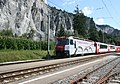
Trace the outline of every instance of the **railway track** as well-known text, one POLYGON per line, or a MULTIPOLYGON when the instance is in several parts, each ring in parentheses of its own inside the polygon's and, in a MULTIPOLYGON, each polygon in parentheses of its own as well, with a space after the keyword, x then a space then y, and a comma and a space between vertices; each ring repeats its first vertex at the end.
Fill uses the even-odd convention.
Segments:
MULTIPOLYGON (((116 72, 114 74, 112 74, 105 78, 105 77, 103 82, 107 84, 120 84, 120 69, 119 69, 119 72, 116 73, 116 72)), ((120 67, 119 67, 120 68, 120 67)))
POLYGON ((118 63, 114 68, 114 70, 110 70, 112 71, 108 74, 106 75, 108 76, 103 77, 99 82, 99 83, 106 84, 120 84, 120 63, 118 63))
MULTIPOLYGON (((114 80, 115 77, 120 79, 120 75, 117 74, 120 73, 120 58, 117 58, 115 59, 108 62, 103 65, 96 68, 93 68, 93 70, 88 71, 84 74, 82 74, 82 76, 75 79, 76 80, 71 81, 71 84, 108 84, 106 83, 111 84, 111 82, 112 82, 114 81, 112 81, 111 81, 113 77, 114 80)), ((114 84, 116 82, 117 84, 118 81, 119 80, 115 81, 114 82, 114 84)), ((120 84, 120 81, 119 82, 120 84)))
POLYGON ((30 76, 45 74, 46 73, 55 71, 59 69, 60 68, 67 67, 65 66, 70 66, 76 64, 85 62, 93 60, 98 59, 102 57, 106 56, 106 53, 105 55, 99 56, 94 56, 82 59, 71 61, 66 62, 62 63, 53 64, 44 66, 37 67, 31 68, 26 69, 18 70, 7 72, 0 73, 0 83, 4 84, 7 83, 19 80, 25 78, 32 77, 30 76))

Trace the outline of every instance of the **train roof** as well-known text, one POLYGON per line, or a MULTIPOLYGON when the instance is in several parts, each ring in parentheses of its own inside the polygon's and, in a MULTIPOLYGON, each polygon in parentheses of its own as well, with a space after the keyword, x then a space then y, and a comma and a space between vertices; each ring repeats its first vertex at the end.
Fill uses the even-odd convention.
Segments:
POLYGON ((86 41, 93 42, 92 40, 81 38, 72 36, 68 37, 62 36, 64 37, 57 37, 57 40, 68 39, 73 39, 82 40, 86 41))
MULTIPOLYGON (((114 46, 116 45, 110 44, 99 42, 94 41, 87 39, 82 38, 71 36, 67 37, 65 36, 61 36, 63 37, 58 37, 55 39, 59 40, 70 39, 81 40, 90 42, 94 42, 106 45, 114 46)), ((116 47, 120 47, 120 46, 116 46, 116 47)))

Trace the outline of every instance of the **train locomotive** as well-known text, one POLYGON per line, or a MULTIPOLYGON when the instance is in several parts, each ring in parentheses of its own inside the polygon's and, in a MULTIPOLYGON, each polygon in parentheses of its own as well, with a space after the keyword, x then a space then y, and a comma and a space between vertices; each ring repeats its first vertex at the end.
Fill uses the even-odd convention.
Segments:
POLYGON ((69 57, 72 56, 77 55, 92 54, 97 53, 95 54, 102 53, 111 52, 115 52, 116 50, 116 46, 114 45, 104 43, 98 42, 93 41, 89 40, 75 38, 71 36, 69 37, 57 37, 56 39, 56 43, 55 50, 56 56, 62 56, 60 57, 65 56, 69 57))

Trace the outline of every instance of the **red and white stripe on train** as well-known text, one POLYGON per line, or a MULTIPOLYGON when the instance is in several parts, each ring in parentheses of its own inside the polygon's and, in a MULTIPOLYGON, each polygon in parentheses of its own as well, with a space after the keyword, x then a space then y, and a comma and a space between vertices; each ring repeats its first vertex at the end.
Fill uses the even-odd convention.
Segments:
POLYGON ((82 55, 86 54, 97 53, 98 54, 99 53, 112 52, 116 51, 116 46, 114 45, 112 45, 104 43, 91 41, 89 40, 79 39, 72 37, 57 37, 56 39, 56 43, 55 52, 58 57, 59 55, 62 56, 67 55, 68 56, 81 54, 82 55))
POLYGON ((120 46, 116 46, 116 52, 120 52, 120 46))

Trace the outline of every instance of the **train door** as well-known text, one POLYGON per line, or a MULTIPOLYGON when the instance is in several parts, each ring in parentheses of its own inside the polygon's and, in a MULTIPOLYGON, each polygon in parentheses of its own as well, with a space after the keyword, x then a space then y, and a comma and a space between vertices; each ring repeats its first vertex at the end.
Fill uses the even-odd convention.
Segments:
POLYGON ((70 47, 69 45, 70 51, 70 55, 74 55, 75 47, 76 49, 76 44, 74 40, 72 38, 71 40, 70 38, 69 43, 70 47))

